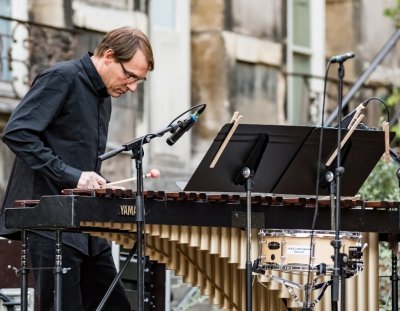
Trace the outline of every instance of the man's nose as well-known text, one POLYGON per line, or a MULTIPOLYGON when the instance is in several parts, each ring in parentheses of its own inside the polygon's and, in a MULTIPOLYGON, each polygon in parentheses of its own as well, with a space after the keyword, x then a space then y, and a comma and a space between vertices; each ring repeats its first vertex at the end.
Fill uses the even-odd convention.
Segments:
POLYGON ((129 90, 129 91, 134 92, 135 92, 137 88, 137 84, 136 82, 132 82, 134 83, 127 84, 127 86, 129 90))

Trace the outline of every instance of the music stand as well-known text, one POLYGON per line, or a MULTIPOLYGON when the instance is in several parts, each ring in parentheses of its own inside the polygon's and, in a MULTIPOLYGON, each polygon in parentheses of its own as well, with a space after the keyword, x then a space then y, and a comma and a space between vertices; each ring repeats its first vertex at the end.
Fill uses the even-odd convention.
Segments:
MULTIPOLYGON (((358 191, 369 175, 385 151, 384 136, 384 131, 366 130, 355 130, 349 139, 343 147, 341 153, 341 166, 344 167, 345 171, 341 178, 341 192, 342 196, 352 196, 356 195, 358 191)), ((316 190, 317 178, 316 174, 318 162, 318 151, 321 128, 315 128, 310 134, 280 177, 278 182, 274 185, 272 193, 303 195, 315 195, 316 190)), ((323 135, 323 142, 321 158, 321 174, 319 182, 319 195, 330 195, 328 183, 321 181, 326 171, 334 171, 336 167, 335 160, 329 167, 325 166, 328 159, 337 148, 337 129, 333 128, 325 128, 323 135)), ((392 140, 395 133, 391 133, 392 140)), ((342 130, 343 135, 347 130, 342 130)))
MULTIPOLYGON (((334 169, 332 165, 327 168, 325 164, 337 147, 337 128, 319 128, 304 126, 259 125, 239 124, 214 167, 210 166, 228 134, 232 124, 225 124, 217 135, 209 149, 187 184, 183 191, 230 192, 243 192, 244 183, 247 196, 247 253, 249 257, 251 240, 250 232, 252 227, 251 218, 251 191, 262 193, 316 195, 317 183, 319 194, 330 194, 330 189, 323 178, 326 171, 334 169), (324 130, 321 163, 318 159, 319 143, 321 131, 324 130), (318 166, 321 165, 320 176, 316 175, 318 166), (249 163, 254 166, 249 168, 249 163)), ((343 185, 342 194, 349 196, 354 196, 377 163, 385 150, 384 131, 355 130, 341 149, 342 154, 341 163, 346 172, 343 177, 343 185)), ((249 258, 247 258, 246 267, 246 303, 247 311, 251 310, 251 271, 249 273, 249 258)))
POLYGON ((248 157, 249 153, 255 145, 260 135, 266 135, 269 139, 263 156, 259 164, 258 172, 254 177, 254 184, 253 191, 261 193, 271 193, 279 178, 303 143, 313 129, 312 127, 300 126, 261 125, 251 124, 239 124, 214 168, 210 168, 210 164, 213 160, 219 149, 230 128, 231 124, 225 124, 217 135, 197 168, 184 189, 184 191, 227 192, 243 192, 243 187, 239 184, 235 184, 234 180, 238 173, 242 168, 248 157))
MULTIPOLYGON (((217 135, 200 163, 186 185, 183 191, 226 192, 243 192, 243 186, 234 183, 234 179, 248 157, 250 151, 254 146, 260 134, 268 136, 268 142, 263 156, 259 164, 258 171, 254 178, 254 192, 265 193, 303 195, 316 195, 316 171, 318 163, 318 158, 319 139, 321 127, 272 125, 239 124, 236 130, 214 168, 209 168, 211 163, 229 129, 230 124, 225 124, 217 135)), ((360 188, 381 157, 385 150, 383 131, 356 129, 342 149, 342 165, 346 171, 342 178, 342 192, 344 196, 354 196, 360 188)), ((323 139, 322 160, 320 164, 323 170, 333 168, 323 166, 337 147, 336 136, 337 128, 323 128, 323 139)), ((326 184, 321 183, 319 189, 321 195, 329 195, 329 189, 326 184)), ((393 138, 395 133, 391 133, 391 139, 393 138)))

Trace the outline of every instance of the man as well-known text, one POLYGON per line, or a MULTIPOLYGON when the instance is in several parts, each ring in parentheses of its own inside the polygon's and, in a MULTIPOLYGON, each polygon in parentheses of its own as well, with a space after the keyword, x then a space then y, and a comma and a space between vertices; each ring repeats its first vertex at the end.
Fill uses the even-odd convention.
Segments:
MULTIPOLYGON (((154 68, 152 49, 148 39, 141 31, 128 27, 123 27, 111 31, 105 36, 93 54, 85 54, 81 58, 59 63, 39 75, 33 83, 32 87, 12 114, 3 132, 3 140, 16 155, 4 200, 3 209, 12 207, 15 200, 39 199, 44 195, 60 194, 62 189, 72 188, 96 189, 107 183, 100 173, 101 162, 97 157, 105 152, 108 127, 111 111, 111 97, 118 97, 129 91, 135 92, 138 84, 146 80, 147 73, 154 68)), ((62 237, 63 243, 63 267, 72 268, 63 276, 62 291, 62 310, 95 310, 109 287, 116 274, 109 243, 105 239, 91 237, 87 234, 64 232, 62 237)), ((32 267, 54 267, 54 232, 30 232, 28 239, 32 267)), ((34 269, 34 276, 40 303, 40 311, 53 310, 53 291, 54 277, 52 269, 34 269)), ((130 310, 130 304, 120 283, 114 290, 103 310, 130 310)), ((4 212, 2 212, 1 223, 2 235, 14 233, 4 228, 4 212)))

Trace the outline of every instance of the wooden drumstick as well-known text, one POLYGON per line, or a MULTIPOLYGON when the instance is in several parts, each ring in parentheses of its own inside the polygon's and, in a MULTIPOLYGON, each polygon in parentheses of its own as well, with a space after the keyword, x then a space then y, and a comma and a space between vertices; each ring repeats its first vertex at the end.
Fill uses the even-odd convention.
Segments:
MULTIPOLYGON (((160 175, 160 171, 156 169, 152 169, 149 173, 143 175, 143 178, 154 178, 154 179, 159 177, 160 175)), ((133 177, 131 178, 125 179, 113 182, 111 182, 104 185, 106 186, 110 186, 119 184, 136 180, 137 178, 138 177, 133 177)))
MULTIPOLYGON (((360 123, 364 116, 362 113, 353 124, 341 142, 340 147, 341 148, 342 148, 357 127, 359 123, 360 123)), ((336 148, 335 150, 329 159, 326 163, 326 167, 329 167, 335 158, 336 158, 338 150, 336 148)))
POLYGON ((230 139, 234 133, 238 125, 240 120, 243 116, 238 114, 240 113, 239 112, 235 112, 231 120, 231 127, 228 133, 218 151, 210 165, 210 168, 214 168, 217 162, 222 154, 230 139))
POLYGON ((366 106, 362 103, 355 109, 355 113, 347 128, 348 129, 350 129, 354 124, 357 120, 362 110, 365 109, 366 106))

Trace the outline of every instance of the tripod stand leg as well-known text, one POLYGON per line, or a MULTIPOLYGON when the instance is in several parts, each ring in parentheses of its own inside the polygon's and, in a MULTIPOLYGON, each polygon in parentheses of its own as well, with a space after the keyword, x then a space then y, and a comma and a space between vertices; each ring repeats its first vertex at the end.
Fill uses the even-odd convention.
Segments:
POLYGON ((137 243, 135 243, 132 249, 126 259, 123 266, 115 277, 113 281, 108 289, 99 305, 96 309, 96 311, 101 311, 106 303, 114 288, 120 279, 122 274, 131 260, 136 251, 137 247, 137 243))

